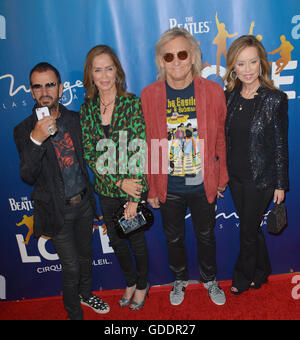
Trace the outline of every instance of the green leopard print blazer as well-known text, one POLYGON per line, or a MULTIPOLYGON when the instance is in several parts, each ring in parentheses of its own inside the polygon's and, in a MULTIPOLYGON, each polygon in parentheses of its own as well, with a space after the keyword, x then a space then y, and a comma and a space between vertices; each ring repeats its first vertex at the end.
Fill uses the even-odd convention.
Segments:
POLYGON ((82 105, 80 109, 84 155, 87 162, 94 175, 94 188, 97 193, 107 197, 116 198, 123 198, 129 201, 140 201, 128 195, 115 184, 120 180, 125 178, 138 179, 142 179, 143 193, 148 190, 145 172, 145 168, 147 152, 145 126, 140 99, 133 95, 129 97, 117 96, 109 130, 109 138, 106 137, 102 124, 100 110, 99 95, 96 100, 91 100, 82 105))

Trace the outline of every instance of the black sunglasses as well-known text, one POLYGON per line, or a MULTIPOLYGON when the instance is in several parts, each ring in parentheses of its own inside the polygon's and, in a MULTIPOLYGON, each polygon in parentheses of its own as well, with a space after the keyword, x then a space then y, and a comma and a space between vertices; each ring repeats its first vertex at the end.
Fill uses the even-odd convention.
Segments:
MULTIPOLYGON (((184 51, 179 51, 177 54, 178 59, 182 61, 186 60, 187 59, 189 54, 188 53, 187 51, 183 50, 184 51)), ((176 56, 172 53, 166 53, 163 57, 165 61, 169 63, 173 61, 175 57, 176 56)))
MULTIPOLYGON (((50 82, 48 83, 47 83, 44 85, 47 90, 51 89, 55 87, 56 87, 57 83, 55 82, 50 82)), ((31 86, 32 89, 36 91, 38 91, 42 89, 43 87, 43 85, 39 84, 35 84, 31 86)))

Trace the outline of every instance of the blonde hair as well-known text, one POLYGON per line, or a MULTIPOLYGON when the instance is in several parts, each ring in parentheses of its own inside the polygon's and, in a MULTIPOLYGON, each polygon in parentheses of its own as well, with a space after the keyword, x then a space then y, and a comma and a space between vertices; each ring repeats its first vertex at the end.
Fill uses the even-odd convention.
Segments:
POLYGON ((255 47, 257 51, 260 60, 261 70, 259 77, 260 83, 265 86, 272 89, 276 89, 272 81, 269 76, 271 71, 266 52, 262 43, 258 40, 252 35, 243 35, 236 39, 232 44, 229 49, 227 54, 226 65, 226 73, 223 80, 228 91, 230 92, 237 88, 241 86, 241 81, 237 77, 233 77, 234 68, 238 55, 247 47, 255 47))
POLYGON ((84 67, 83 84, 86 90, 85 97, 86 100, 91 100, 95 98, 99 92, 93 81, 92 76, 92 67, 93 61, 95 57, 104 54, 110 56, 117 70, 116 77, 116 87, 118 95, 128 97, 132 95, 126 91, 126 84, 125 73, 117 56, 115 52, 109 46, 103 45, 97 45, 91 49, 88 53, 86 58, 84 67))
POLYGON ((159 80, 164 80, 166 77, 165 69, 161 66, 159 61, 162 54, 162 50, 164 45, 175 38, 182 37, 186 39, 190 45, 191 49, 191 53, 192 53, 195 59, 195 63, 193 64, 192 69, 193 76, 201 76, 202 64, 201 52, 197 43, 193 36, 185 29, 176 27, 175 28, 167 30, 160 38, 155 46, 155 50, 156 54, 155 57, 155 61, 158 73, 156 78, 159 80))

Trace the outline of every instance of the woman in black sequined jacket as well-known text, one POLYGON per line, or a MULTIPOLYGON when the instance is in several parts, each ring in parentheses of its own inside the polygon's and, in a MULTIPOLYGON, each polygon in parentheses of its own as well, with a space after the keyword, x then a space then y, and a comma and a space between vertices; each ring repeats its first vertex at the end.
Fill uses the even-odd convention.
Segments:
MULTIPOLYGON (((257 95, 255 101, 254 113, 250 128, 248 157, 251 165, 252 178, 257 188, 262 190, 268 188, 288 190, 289 186, 288 173, 288 102, 286 94, 278 90, 274 90, 261 85, 257 91, 257 95)), ((234 113, 238 110, 240 88, 231 92, 225 91, 228 110, 225 129, 226 133, 227 149, 228 160, 227 165, 230 174, 230 164, 231 142, 229 133, 232 120, 234 113)))
POLYGON ((263 232, 260 226, 264 214, 272 199, 274 203, 280 204, 285 199, 285 191, 289 189, 288 170, 288 100, 287 95, 276 88, 269 77, 270 67, 264 47, 253 35, 242 36, 235 40, 228 51, 225 79, 226 87, 227 115, 225 127, 227 146, 227 164, 229 175, 229 185, 231 193, 240 221, 240 251, 233 275, 231 293, 238 295, 250 288, 257 289, 264 283, 266 283, 272 270, 263 232))

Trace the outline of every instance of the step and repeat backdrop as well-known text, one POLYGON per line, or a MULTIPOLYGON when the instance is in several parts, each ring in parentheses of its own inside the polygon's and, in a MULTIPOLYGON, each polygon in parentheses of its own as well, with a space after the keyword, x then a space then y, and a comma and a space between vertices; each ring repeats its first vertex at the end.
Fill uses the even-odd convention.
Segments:
MULTIPOLYGON (((260 38, 267 51, 272 68, 272 78, 277 86, 289 96, 290 191, 287 195, 286 204, 288 211, 288 226, 280 236, 266 235, 274 274, 300 271, 299 173, 300 151, 299 115, 300 109, 300 2, 296 0, 209 0, 0 0, 0 123, 1 186, 0 224, 0 300, 14 300, 59 295, 61 291, 61 266, 50 240, 33 237, 33 203, 31 199, 32 188, 21 181, 19 173, 19 159, 13 138, 13 127, 30 114, 34 104, 29 89, 29 72, 33 66, 42 61, 50 62, 60 70, 65 89, 61 102, 70 109, 77 110, 84 101, 83 70, 86 54, 96 44, 107 44, 115 49, 126 72, 129 91, 140 95, 142 89, 156 79, 156 70, 154 60, 154 46, 163 32, 175 26, 187 28, 198 42, 202 52, 204 67, 203 76, 221 84, 225 69, 225 54, 235 37, 250 33, 260 38), (285 66, 278 73, 276 62, 285 66)), ((239 246, 239 222, 228 188, 224 198, 217 202, 216 234, 217 240, 218 280, 227 280, 231 277, 239 246)), ((99 221, 95 220, 93 241, 94 255, 93 290, 124 289, 125 283, 105 230, 99 205, 99 221)), ((155 224, 146 234, 150 255, 150 284, 157 285, 169 283, 174 279, 168 265, 166 246, 159 211, 155 211, 155 224)), ((190 280, 199 280, 196 257, 196 247, 190 215, 187 210, 186 219, 190 280)), ((266 216, 261 227, 265 229, 266 216)))

